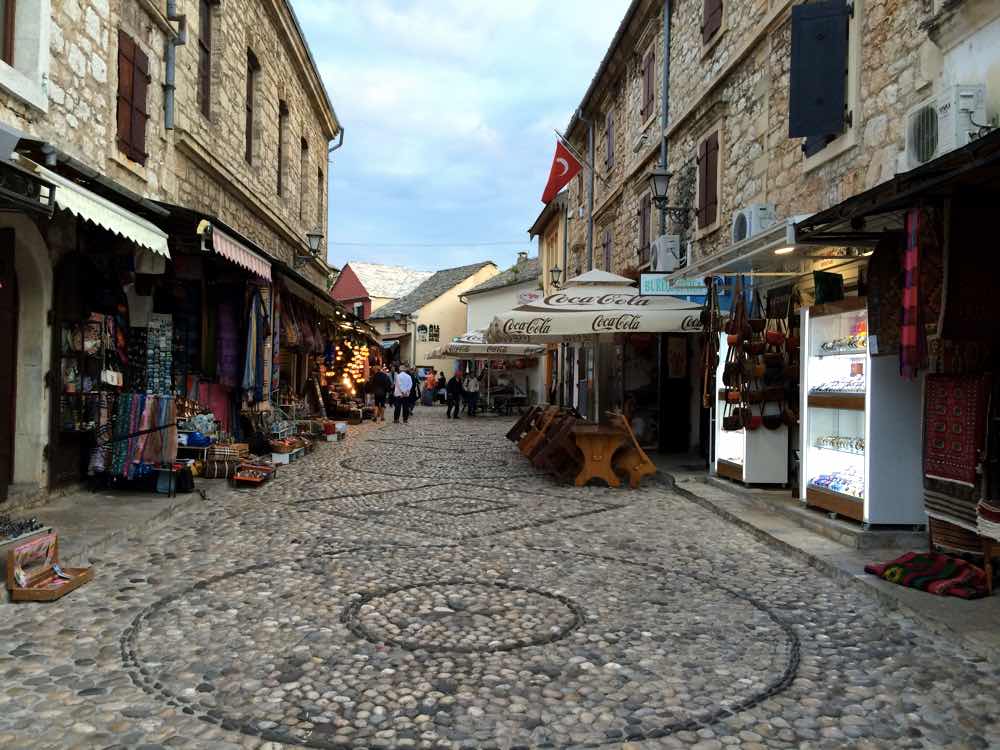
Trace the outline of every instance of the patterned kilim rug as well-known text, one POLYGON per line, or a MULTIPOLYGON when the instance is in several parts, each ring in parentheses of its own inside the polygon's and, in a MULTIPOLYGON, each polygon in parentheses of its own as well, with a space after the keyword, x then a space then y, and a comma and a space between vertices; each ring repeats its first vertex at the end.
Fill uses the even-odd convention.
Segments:
POLYGON ((909 552, 887 563, 871 563, 865 566, 865 571, 893 583, 943 596, 952 596, 968 599, 978 598, 987 595, 986 576, 983 570, 963 560, 938 553, 921 553, 909 552))
POLYGON ((926 477, 973 486, 976 481, 976 472, 979 451, 985 447, 985 433, 990 391, 989 375, 928 375, 926 382, 925 409, 925 441, 924 472, 926 477))

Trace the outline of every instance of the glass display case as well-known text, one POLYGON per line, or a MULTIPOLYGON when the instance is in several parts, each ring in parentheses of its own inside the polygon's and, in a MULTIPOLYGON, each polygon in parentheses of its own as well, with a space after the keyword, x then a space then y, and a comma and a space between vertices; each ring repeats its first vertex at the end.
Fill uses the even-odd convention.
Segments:
POLYGON ((803 378, 800 440, 803 460, 800 499, 808 506, 867 524, 923 524, 920 448, 920 385, 899 378, 897 357, 872 357, 869 351, 866 299, 856 297, 803 310, 803 378), (881 472, 872 477, 873 467, 881 472))
MULTIPOLYGON (((713 467, 715 475, 749 484, 765 484, 784 485, 788 483, 788 453, 789 445, 788 428, 784 424, 773 430, 762 426, 755 430, 745 429, 730 431, 723 429, 723 415, 725 411, 725 403, 719 399, 715 413, 713 467)), ((720 362, 715 382, 721 387, 726 360, 729 352, 726 334, 720 334, 720 362)))

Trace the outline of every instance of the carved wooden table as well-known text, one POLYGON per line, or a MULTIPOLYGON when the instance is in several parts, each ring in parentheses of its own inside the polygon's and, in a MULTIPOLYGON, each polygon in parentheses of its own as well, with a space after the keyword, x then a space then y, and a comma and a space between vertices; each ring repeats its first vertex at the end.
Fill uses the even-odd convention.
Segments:
POLYGON ((582 486, 592 479, 602 479, 612 487, 619 487, 621 483, 612 466, 612 460, 616 450, 623 444, 627 437, 624 431, 616 427, 604 425, 587 424, 573 427, 572 432, 575 441, 582 454, 584 463, 575 480, 575 486, 582 486))

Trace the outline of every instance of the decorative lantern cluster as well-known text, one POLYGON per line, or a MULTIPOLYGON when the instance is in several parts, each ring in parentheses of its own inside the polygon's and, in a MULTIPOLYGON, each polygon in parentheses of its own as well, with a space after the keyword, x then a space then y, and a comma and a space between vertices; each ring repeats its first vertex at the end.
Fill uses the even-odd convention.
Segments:
POLYGON ((327 368, 326 375, 343 392, 351 396, 357 395, 357 386, 364 381, 366 376, 366 365, 370 351, 366 344, 351 342, 341 342, 334 346, 332 365, 327 368))

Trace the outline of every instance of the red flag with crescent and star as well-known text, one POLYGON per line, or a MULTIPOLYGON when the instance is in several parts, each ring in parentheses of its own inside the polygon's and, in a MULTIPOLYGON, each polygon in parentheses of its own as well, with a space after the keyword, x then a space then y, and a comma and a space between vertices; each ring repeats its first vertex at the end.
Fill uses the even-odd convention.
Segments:
POLYGON ((547 204, 552 201, 555 197, 581 170, 581 164, 560 141, 557 146, 549 178, 541 199, 543 203, 547 204))

